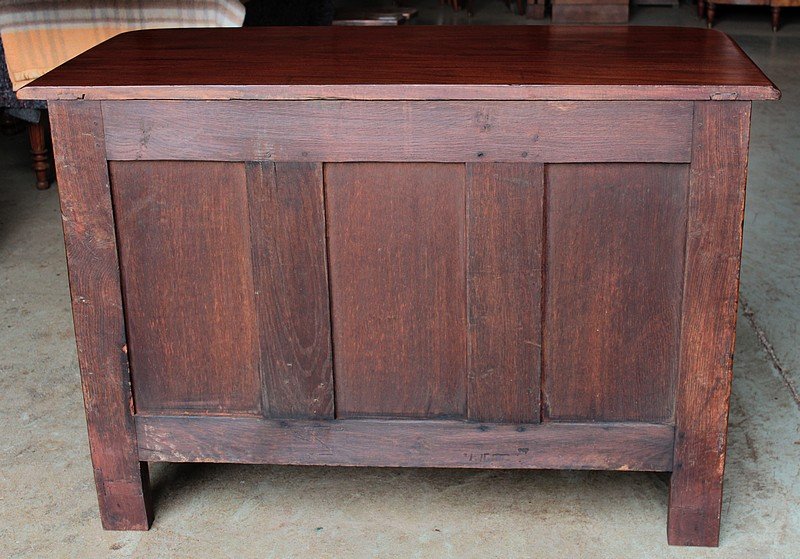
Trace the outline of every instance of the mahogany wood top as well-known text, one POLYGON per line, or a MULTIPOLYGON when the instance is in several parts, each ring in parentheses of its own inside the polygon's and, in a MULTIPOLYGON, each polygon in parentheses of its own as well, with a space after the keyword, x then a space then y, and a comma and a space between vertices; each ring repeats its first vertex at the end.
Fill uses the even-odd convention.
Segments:
POLYGON ((17 92, 22 99, 379 99, 613 100, 634 99, 694 100, 777 99, 781 93, 728 36, 717 31, 691 28, 528 26, 403 26, 394 28, 337 27, 147 30, 118 35, 59 67, 17 92))

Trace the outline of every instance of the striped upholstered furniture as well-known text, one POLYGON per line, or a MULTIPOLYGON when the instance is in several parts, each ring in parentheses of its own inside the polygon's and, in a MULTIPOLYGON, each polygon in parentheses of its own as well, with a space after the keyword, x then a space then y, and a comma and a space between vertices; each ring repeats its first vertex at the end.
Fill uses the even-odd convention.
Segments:
POLYGON ((47 119, 44 102, 21 102, 17 100, 14 91, 69 59, 115 35, 126 31, 149 28, 200 27, 240 27, 245 17, 245 9, 240 0, 0 0, 0 37, 4 50, 0 71, 0 106, 6 114, 27 121, 30 133, 38 188, 49 187, 49 165, 47 119))

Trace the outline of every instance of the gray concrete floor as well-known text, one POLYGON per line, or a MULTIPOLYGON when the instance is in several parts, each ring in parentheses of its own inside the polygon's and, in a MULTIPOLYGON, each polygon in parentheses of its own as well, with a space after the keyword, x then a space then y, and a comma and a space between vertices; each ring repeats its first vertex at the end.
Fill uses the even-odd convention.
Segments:
MULTIPOLYGON (((641 473, 478 471, 321 468, 214 465, 158 465, 152 469, 157 515, 150 533, 107 533, 100 529, 84 424, 56 191, 34 191, 24 136, 0 137, 0 482, 0 557, 52 558, 205 557, 567 558, 800 558, 800 352, 800 32, 800 10, 787 10, 785 28, 776 35, 770 31, 768 10, 761 8, 720 10, 719 29, 731 33, 785 93, 782 102, 755 104, 741 292, 745 315, 739 321, 720 550, 667 547, 665 534, 667 489, 664 477, 641 473)), ((690 7, 639 9, 632 15, 634 24, 699 25, 690 7)), ((523 23, 496 0, 478 2, 474 23, 523 23)), ((419 23, 467 23, 467 17, 425 0, 419 23)))

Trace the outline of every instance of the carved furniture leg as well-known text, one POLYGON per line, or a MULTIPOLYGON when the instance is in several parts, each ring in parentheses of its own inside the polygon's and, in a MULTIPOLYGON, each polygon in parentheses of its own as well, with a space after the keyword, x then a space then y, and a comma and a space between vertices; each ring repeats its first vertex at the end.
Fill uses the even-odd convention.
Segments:
POLYGON ((32 157, 32 167, 36 176, 36 188, 40 190, 48 189, 50 185, 50 156, 48 148, 48 140, 49 135, 47 115, 43 113, 38 123, 29 123, 28 128, 30 140, 30 150, 32 157))

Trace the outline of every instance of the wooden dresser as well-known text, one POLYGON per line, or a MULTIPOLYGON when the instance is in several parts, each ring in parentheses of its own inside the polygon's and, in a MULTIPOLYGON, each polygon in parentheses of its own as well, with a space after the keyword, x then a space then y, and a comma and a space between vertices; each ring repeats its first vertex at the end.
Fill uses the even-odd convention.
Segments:
POLYGON ((738 286, 751 100, 779 98, 775 87, 726 35, 709 30, 660 28, 478 27, 334 28, 146 30, 118 36, 61 66, 21 91, 21 97, 49 99, 76 334, 101 516, 107 529, 147 529, 152 521, 146 462, 222 462, 283 464, 632 470, 671 472, 668 534, 673 545, 717 545, 738 286))

